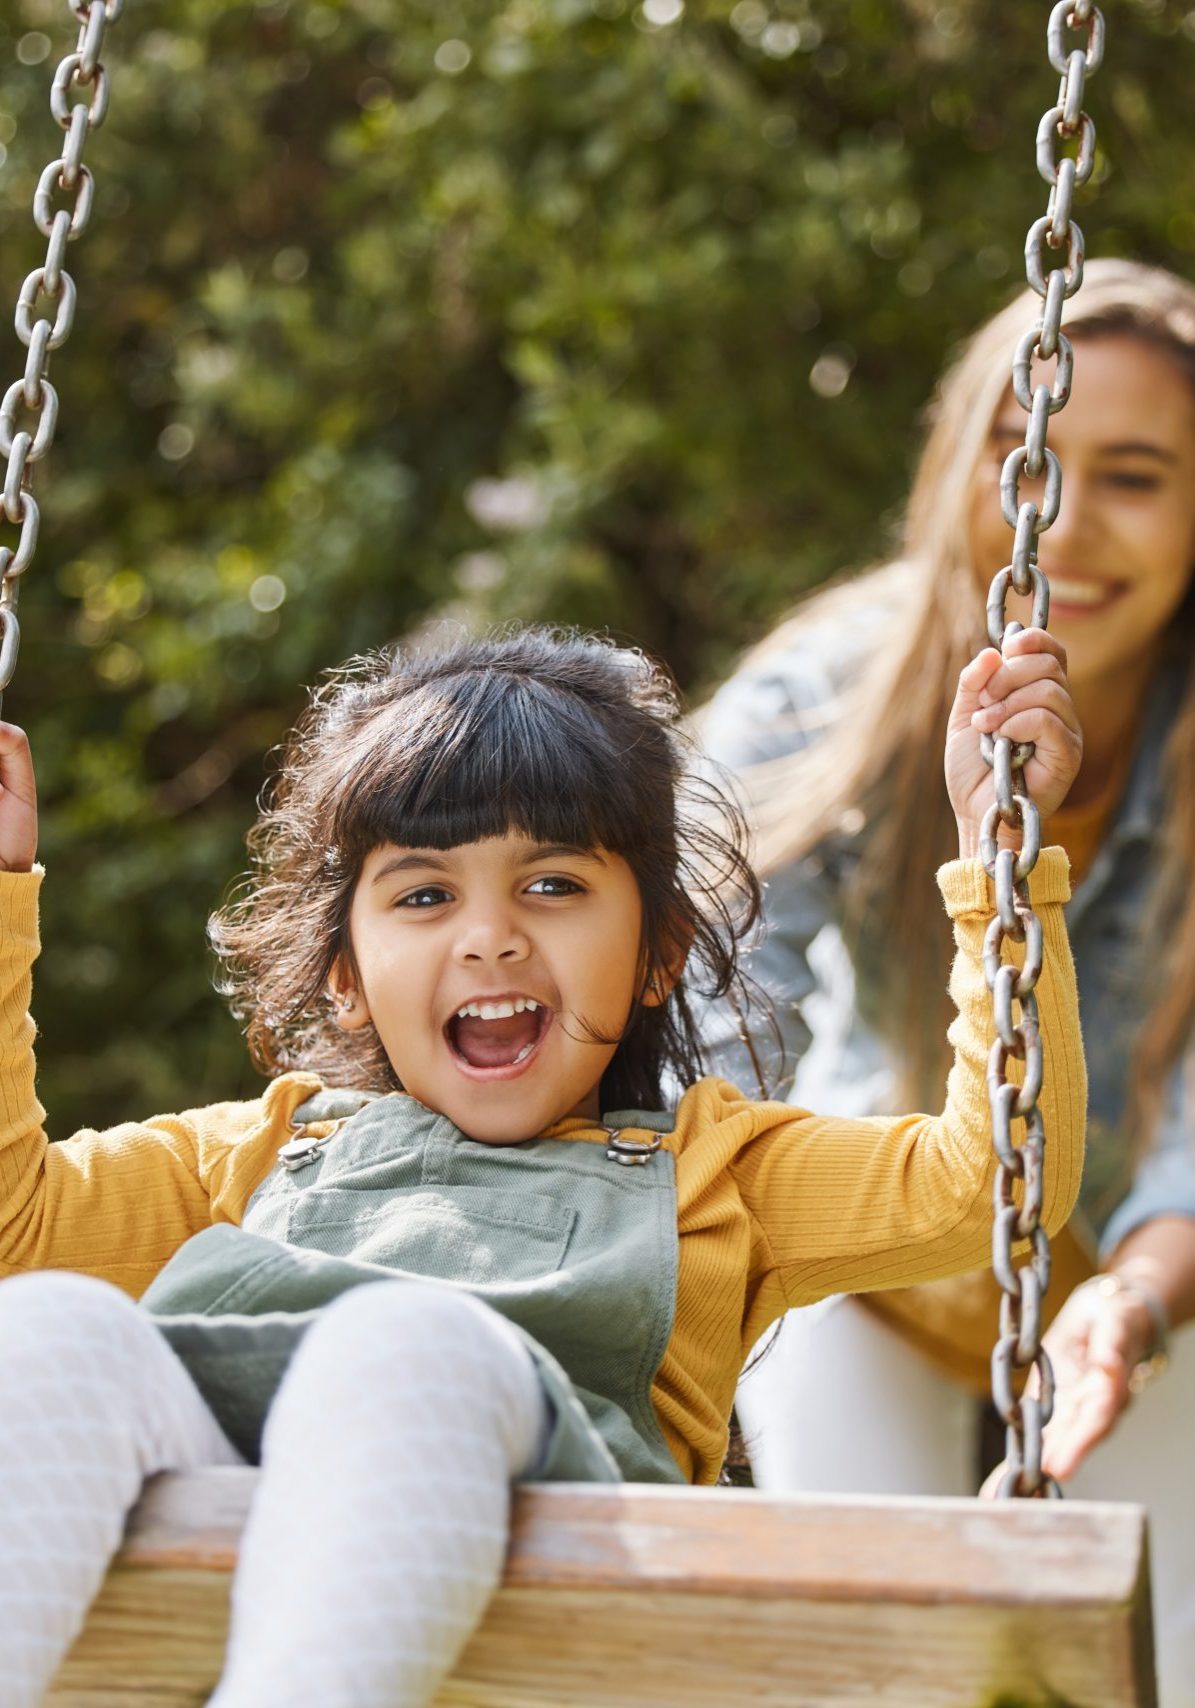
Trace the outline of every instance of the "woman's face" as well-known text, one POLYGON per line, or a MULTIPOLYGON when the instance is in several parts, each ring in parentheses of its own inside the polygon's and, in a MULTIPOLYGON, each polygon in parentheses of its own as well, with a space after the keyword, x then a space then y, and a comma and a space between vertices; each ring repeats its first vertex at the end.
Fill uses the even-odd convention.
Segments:
MULTIPOLYGON (((1195 393, 1183 372, 1164 350, 1126 334, 1076 339, 1071 400, 1049 423, 1048 443, 1062 461, 1062 504, 1056 523, 1040 537, 1039 562, 1050 583, 1050 627, 1066 645, 1072 684, 1094 679, 1136 659, 1158 639, 1184 596, 1195 562, 1195 393)), ((999 473, 1007 453, 1023 443, 1027 418, 1009 391, 995 418, 989 446, 972 487, 969 521, 972 564, 985 592, 993 576, 1010 561, 1012 536, 999 507, 999 473)), ((1010 597, 1007 615, 1027 623, 1029 601, 1010 597)), ((1021 480, 1021 497, 1041 501, 1042 481, 1021 480)), ((1041 378, 1052 379, 1054 362, 1041 365, 1041 378)))

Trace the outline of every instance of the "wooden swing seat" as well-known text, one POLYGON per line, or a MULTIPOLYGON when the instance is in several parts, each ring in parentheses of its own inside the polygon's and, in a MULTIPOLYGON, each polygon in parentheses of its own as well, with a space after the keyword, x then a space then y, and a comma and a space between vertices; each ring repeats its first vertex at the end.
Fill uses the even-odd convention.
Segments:
MULTIPOLYGON (((515 1493, 512 1542, 502 1587, 436 1703, 445 1708, 980 1708, 1155 1708, 1145 1523, 1140 1508, 1108 1504, 773 1497, 750 1491, 556 1485, 523 1488, 515 1493)), ((226 1629, 230 1572, 257 1472, 221 1469, 159 1479, 147 1490, 86 1626, 46 1700, 50 1708, 199 1708, 217 1680, 226 1629)), ((319 1584, 294 1584, 296 1622, 319 1584)))

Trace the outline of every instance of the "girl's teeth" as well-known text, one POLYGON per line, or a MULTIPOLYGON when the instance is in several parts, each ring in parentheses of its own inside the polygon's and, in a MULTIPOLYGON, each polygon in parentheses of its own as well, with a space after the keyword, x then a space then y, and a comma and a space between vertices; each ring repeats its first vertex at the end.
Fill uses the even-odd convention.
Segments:
POLYGON ((474 1003, 466 1004, 457 1011, 457 1018, 472 1017, 490 1021, 508 1018, 519 1012, 537 1012, 540 1005, 532 999, 517 998, 491 1003, 474 1003))

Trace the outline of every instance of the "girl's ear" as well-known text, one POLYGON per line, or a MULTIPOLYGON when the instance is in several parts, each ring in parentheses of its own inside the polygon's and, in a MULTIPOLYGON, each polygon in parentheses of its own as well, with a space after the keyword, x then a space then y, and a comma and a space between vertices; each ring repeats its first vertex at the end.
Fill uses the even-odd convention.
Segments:
POLYGON ((674 936, 663 948, 663 957, 647 972, 640 1000, 644 1007, 661 1006, 666 1003, 683 974, 694 935, 692 927, 685 927, 681 938, 674 936))
POLYGON ((341 958, 337 963, 328 981, 327 996, 333 1007, 335 1024, 342 1030, 354 1031, 369 1023, 371 1018, 367 1002, 359 988, 354 969, 341 958))

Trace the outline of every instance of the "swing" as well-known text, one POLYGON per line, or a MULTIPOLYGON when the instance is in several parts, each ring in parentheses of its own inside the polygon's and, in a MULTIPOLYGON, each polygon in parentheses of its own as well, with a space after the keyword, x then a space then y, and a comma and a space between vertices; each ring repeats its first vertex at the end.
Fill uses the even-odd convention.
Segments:
MULTIPOLYGON (((558 1485, 515 1490, 511 1544, 502 1586, 437 1701, 447 1708, 681 1708, 681 1704, 922 1708, 1072 1703, 1087 1708, 1151 1708, 1155 1701, 1145 1519, 1139 1507, 1035 1500, 779 1499, 748 1491, 558 1485)), ((1005 1293, 993 1370, 995 1399, 1009 1430, 1004 1496, 1053 1493, 1041 1471, 1041 1429, 1049 1419, 1052 1377, 1040 1343, 1040 1296, 1048 1279, 1049 1248, 1038 1222, 1043 1134, 1035 1103, 1034 929, 1026 882, 1035 857, 1036 810, 1014 778, 1026 755, 1000 739, 986 747, 997 787, 983 848, 998 894, 985 960, 997 1031, 989 1077, 999 1167, 993 1267, 1005 1293), (998 819, 1024 829, 1023 855, 995 852, 998 819), (1000 961, 1004 937, 1029 943, 1022 971, 1000 961), (1036 1397, 1017 1392, 1014 1371, 1039 1370, 1036 1397), (1005 1080, 1008 1056, 1025 1058, 1025 1085, 1005 1080), (1030 1241, 1030 1264, 1014 1268, 1014 1241, 1030 1241), (1026 1119, 1025 1142, 1012 1143, 1011 1120, 1026 1119)), ((246 1467, 159 1478, 147 1488, 84 1629, 46 1699, 51 1708, 179 1708, 204 1701, 218 1680, 227 1626, 229 1581, 257 1473, 246 1467)), ((1008 458, 1001 484, 1004 514, 1016 533, 1011 565, 992 584, 988 633, 1000 645, 1008 588, 1035 595, 1035 622, 1048 615, 1048 589, 1036 565, 1036 539, 1056 515, 1061 470, 1044 443, 1049 416, 1066 403, 1071 350, 1060 330, 1063 302, 1082 282, 1082 235, 1069 217, 1074 189, 1092 172, 1095 126, 1081 107, 1084 79, 1102 57, 1103 17, 1091 0, 1060 0, 1049 18, 1049 59, 1064 81, 1037 132, 1038 167, 1052 188, 1047 214, 1029 229, 1027 275, 1043 300, 1042 319, 1017 348, 1013 389, 1029 415, 1026 443, 1008 458), (1019 501, 1018 478, 1047 472, 1043 509, 1019 501), (1053 387, 1029 385, 1032 356, 1059 359, 1053 387), (1066 264, 1045 275, 1041 243, 1066 250, 1066 264), (1078 158, 1055 159, 1055 136, 1078 137, 1078 158), (1067 52, 1065 30, 1086 30, 1086 45, 1067 52)), ((89 222, 93 185, 82 148, 107 111, 109 80, 100 56, 106 29, 120 18, 124 0, 68 0, 81 34, 55 75, 50 105, 67 141, 39 179, 33 217, 48 241, 47 259, 21 286, 15 326, 29 353, 25 372, 0 401, 0 451, 7 459, 2 508, 19 544, 0 548, 0 693, 13 677, 19 641, 16 591, 36 549, 39 515, 29 476, 53 441, 58 399, 46 376, 49 354, 69 337, 77 297, 64 255, 89 222), (40 296, 53 305, 54 319, 33 317, 40 296), (32 433, 16 426, 21 407, 37 420, 32 433), (73 208, 51 209, 57 191, 74 196, 73 208)), ((318 1585, 295 1584, 296 1619, 318 1585)))

